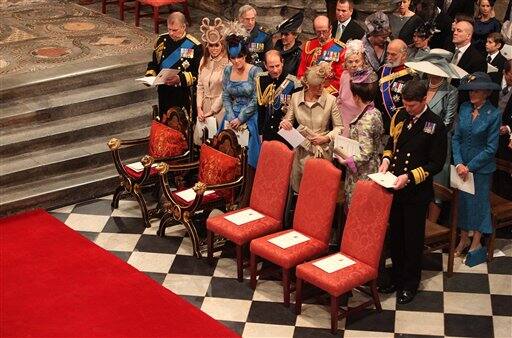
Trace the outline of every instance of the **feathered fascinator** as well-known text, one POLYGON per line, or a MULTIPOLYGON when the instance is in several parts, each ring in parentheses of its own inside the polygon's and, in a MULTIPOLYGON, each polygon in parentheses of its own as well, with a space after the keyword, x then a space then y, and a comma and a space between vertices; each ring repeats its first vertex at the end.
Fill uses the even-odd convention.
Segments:
POLYGON ((225 30, 224 32, 226 36, 226 40, 228 47, 228 53, 231 58, 239 56, 242 52, 246 50, 245 43, 246 39, 249 35, 245 27, 237 21, 228 21, 225 26, 225 30))
POLYGON ((351 77, 351 82, 353 83, 360 84, 365 83, 363 84, 373 83, 378 81, 378 77, 376 73, 371 69, 361 69, 363 70, 358 70, 354 72, 351 77))
POLYGON ((414 33, 418 35, 419 37, 428 38, 435 34, 440 32, 441 31, 437 29, 433 20, 430 20, 425 22, 419 26, 415 29, 414 33))
POLYGON ((365 20, 365 24, 368 30, 368 35, 379 35, 384 33, 388 33, 390 30, 389 19, 387 15, 382 11, 378 11, 368 16, 365 20))
POLYGON ((200 31, 202 32, 201 39, 204 42, 208 44, 216 44, 220 42, 224 38, 224 34, 225 28, 223 24, 221 19, 217 17, 214 20, 213 25, 210 25, 210 18, 203 18, 201 22, 200 31))

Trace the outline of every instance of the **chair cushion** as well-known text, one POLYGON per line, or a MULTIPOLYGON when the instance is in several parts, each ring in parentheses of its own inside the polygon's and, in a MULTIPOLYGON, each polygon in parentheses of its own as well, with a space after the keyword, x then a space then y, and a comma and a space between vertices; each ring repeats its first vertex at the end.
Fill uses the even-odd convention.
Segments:
POLYGON ((366 264, 345 254, 343 254, 356 262, 355 264, 334 272, 328 273, 312 264, 316 261, 316 260, 298 265, 296 269, 296 277, 308 282, 336 297, 341 295, 351 290, 356 287, 364 284, 376 278, 377 278, 378 271, 366 264))
POLYGON ((310 259, 312 259, 327 252, 328 248, 328 245, 314 238, 310 237, 310 240, 293 246, 286 249, 283 249, 267 241, 270 239, 292 231, 293 230, 285 230, 252 240, 250 246, 250 252, 284 268, 291 268, 310 259))
MULTIPOLYGON (((201 146, 199 165, 199 172, 198 177, 199 181, 209 185, 226 183, 234 181, 239 160, 232 156, 228 155, 205 144, 201 146)), ((233 195, 233 189, 219 189, 215 192, 229 201, 233 195)))
MULTIPOLYGON (((135 179, 137 179, 141 177, 143 173, 143 171, 136 171, 132 169, 126 165, 123 165, 123 167, 126 173, 131 177, 135 179)), ((150 177, 158 174, 158 172, 155 167, 151 167, 150 170, 150 177)))
POLYGON ((277 231, 282 228, 282 223, 272 217, 266 216, 262 218, 239 226, 225 219, 224 216, 238 212, 246 209, 242 209, 226 213, 226 214, 213 217, 207 219, 207 229, 228 239, 238 245, 242 245, 254 239, 277 231))
POLYGON ((156 121, 152 121, 149 140, 149 147, 148 154, 154 158, 171 157, 183 154, 188 148, 187 142, 185 136, 181 132, 156 121))
MULTIPOLYGON (((203 198, 200 205, 202 205, 218 201, 222 199, 223 197, 218 194, 216 193, 218 192, 213 192, 213 193, 205 195, 203 195, 203 198)), ((188 190, 186 189, 179 189, 181 190, 176 190, 171 192, 171 193, 173 197, 179 204, 183 205, 187 205, 193 202, 193 201, 188 202, 180 197, 177 193, 181 192, 179 191, 188 190)))

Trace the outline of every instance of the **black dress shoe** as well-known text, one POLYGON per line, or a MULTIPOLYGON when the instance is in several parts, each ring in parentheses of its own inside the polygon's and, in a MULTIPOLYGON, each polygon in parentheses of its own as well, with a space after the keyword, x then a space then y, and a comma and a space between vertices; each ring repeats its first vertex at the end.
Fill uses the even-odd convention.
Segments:
POLYGON ((411 302, 414 298, 416 294, 416 291, 408 290, 402 290, 404 291, 400 291, 397 295, 397 303, 400 304, 406 304, 411 302))
POLYGON ((392 284, 386 286, 382 286, 378 287, 378 291, 379 293, 388 294, 393 293, 398 290, 397 289, 396 285, 392 284))

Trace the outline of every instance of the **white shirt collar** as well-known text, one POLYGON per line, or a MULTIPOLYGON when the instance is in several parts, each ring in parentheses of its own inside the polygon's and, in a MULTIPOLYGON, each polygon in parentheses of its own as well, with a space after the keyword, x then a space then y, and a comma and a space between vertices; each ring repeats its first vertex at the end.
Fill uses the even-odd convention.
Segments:
POLYGON ((491 57, 491 62, 493 61, 496 56, 497 56, 500 51, 499 50, 497 51, 495 53, 491 54, 488 55, 491 57))
POLYGON ((459 52, 459 57, 463 54, 464 54, 466 50, 470 47, 471 43, 468 43, 468 44, 462 47, 460 47, 458 48, 459 52))
POLYGON ((338 23, 341 27, 342 24, 344 27, 345 28, 346 28, 348 24, 351 20, 351 17, 349 17, 346 21, 342 22, 338 21, 338 23))

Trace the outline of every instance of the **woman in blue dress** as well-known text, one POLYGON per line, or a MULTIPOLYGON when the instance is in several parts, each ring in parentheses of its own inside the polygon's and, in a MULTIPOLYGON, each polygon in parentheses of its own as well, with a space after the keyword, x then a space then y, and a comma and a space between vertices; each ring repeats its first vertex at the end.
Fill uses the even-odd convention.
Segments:
POLYGON ((478 8, 477 17, 475 18, 474 31, 472 39, 475 48, 485 54, 485 47, 486 39, 489 33, 501 31, 501 24, 499 20, 492 16, 494 11, 494 6, 495 0, 478 0, 478 8))
POLYGON ((252 181, 257 163, 261 145, 258 131, 257 102, 255 84, 255 77, 262 69, 247 62, 247 58, 249 53, 243 36, 232 34, 226 37, 229 58, 231 62, 224 70, 222 83, 223 87, 222 99, 225 110, 225 115, 219 130, 229 128, 243 132, 247 129, 249 133, 248 148, 248 162, 249 166, 247 174, 247 189, 244 193, 242 205, 247 204, 252 185, 252 181))
POLYGON ((476 72, 462 79, 459 90, 469 90, 470 102, 466 102, 461 105, 457 123, 452 141, 453 158, 457 173, 465 181, 469 173, 473 173, 475 188, 475 195, 460 191, 458 209, 458 226, 461 231, 461 238, 454 255, 459 256, 464 249, 469 246, 469 251, 465 261, 467 265, 471 256, 478 257, 478 263, 484 262, 486 256, 485 249, 480 246, 481 235, 492 233, 490 202, 490 190, 492 174, 496 168, 494 157, 498 146, 499 130, 501 123, 501 115, 498 109, 489 102, 488 98, 493 90, 500 90, 500 86, 494 83, 487 73, 476 72), (473 231, 473 238, 470 243, 468 231, 473 231))

